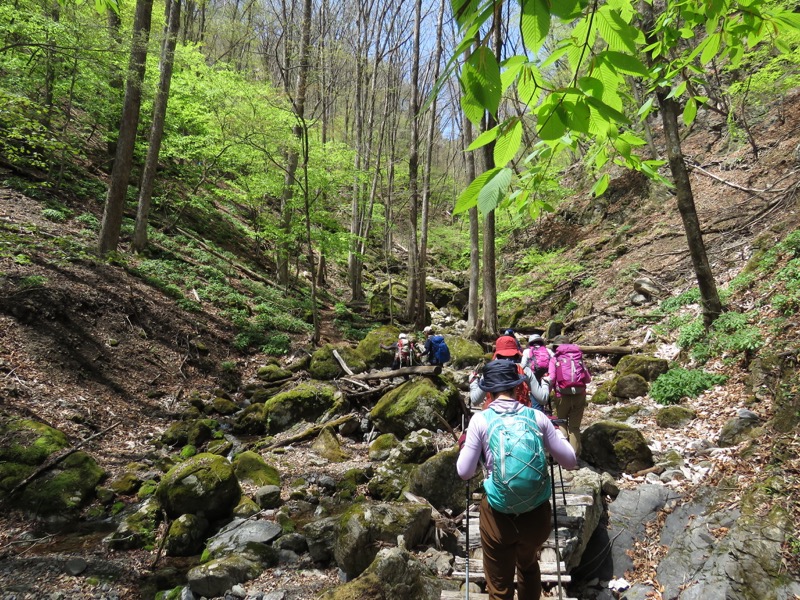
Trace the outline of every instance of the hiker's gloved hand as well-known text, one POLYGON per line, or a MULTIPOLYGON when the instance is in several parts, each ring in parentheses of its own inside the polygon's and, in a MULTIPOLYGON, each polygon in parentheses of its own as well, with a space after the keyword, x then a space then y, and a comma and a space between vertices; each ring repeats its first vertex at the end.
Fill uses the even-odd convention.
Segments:
POLYGON ((462 432, 462 433, 458 439, 458 441, 457 441, 459 449, 462 449, 465 443, 466 437, 466 432, 462 432))
POLYGON ((479 373, 475 371, 471 371, 469 377, 469 383, 471 384, 479 377, 479 373))

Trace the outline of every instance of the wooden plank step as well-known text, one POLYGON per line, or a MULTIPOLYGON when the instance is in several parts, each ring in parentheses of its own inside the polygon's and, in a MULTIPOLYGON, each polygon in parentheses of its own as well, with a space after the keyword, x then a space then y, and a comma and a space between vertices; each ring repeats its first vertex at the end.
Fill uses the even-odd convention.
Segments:
MULTIPOLYGON (((541 580, 543 583, 556 584, 560 581, 556 574, 551 574, 541 573, 541 580)), ((482 571, 474 573, 470 570, 469 579, 472 582, 481 583, 485 583, 485 576, 482 571)), ((466 571, 453 571, 451 575, 452 578, 458 580, 465 580, 466 576, 466 571)), ((567 574, 562 574, 560 580, 562 584, 569 584, 571 581, 571 577, 567 574)))
MULTIPOLYGON (((465 591, 443 590, 439 600, 466 600, 466 595, 465 591)), ((469 592, 469 600, 489 600, 489 595, 483 593, 469 592)), ((552 595, 541 597, 545 600, 551 598, 555 599, 559 596, 550 594, 552 595)), ((577 600, 577 599, 564 596, 562 600, 577 600)))
MULTIPOLYGON (((453 567, 453 578, 458 579, 465 574, 466 568, 466 560, 462 557, 456 557, 453 567)), ((557 579, 557 567, 555 562, 541 561, 540 559, 539 564, 543 578, 546 575, 553 575, 557 579)), ((478 574, 480 578, 484 578, 482 561, 477 559, 469 559, 470 579, 473 574, 478 574)), ((561 572, 561 577, 562 581, 568 581, 570 576, 565 571, 565 566, 563 562, 559 564, 561 572)))

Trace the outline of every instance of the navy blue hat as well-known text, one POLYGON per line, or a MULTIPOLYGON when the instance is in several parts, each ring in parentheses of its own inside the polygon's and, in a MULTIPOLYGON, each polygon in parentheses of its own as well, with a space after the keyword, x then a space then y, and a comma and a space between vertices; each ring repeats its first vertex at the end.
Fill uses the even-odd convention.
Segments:
POLYGON ((478 382, 478 386, 484 391, 493 393, 512 389, 518 386, 525 380, 526 376, 518 371, 516 362, 501 359, 488 362, 483 369, 481 378, 478 382))

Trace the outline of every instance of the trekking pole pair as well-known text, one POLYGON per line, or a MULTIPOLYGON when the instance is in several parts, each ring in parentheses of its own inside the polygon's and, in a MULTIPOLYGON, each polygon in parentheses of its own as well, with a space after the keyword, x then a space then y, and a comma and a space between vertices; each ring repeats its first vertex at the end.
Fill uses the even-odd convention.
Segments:
MULTIPOLYGON (((554 475, 554 460, 551 455, 549 462, 550 462, 552 495, 552 500, 554 531, 554 543, 556 559, 557 582, 558 588, 559 599, 563 600, 563 590, 561 574, 561 554, 558 541, 557 501, 556 498, 556 487, 554 475)), ((563 483, 562 478, 562 494, 564 494, 563 483)), ((566 507, 566 500, 564 495, 564 503, 566 507)))

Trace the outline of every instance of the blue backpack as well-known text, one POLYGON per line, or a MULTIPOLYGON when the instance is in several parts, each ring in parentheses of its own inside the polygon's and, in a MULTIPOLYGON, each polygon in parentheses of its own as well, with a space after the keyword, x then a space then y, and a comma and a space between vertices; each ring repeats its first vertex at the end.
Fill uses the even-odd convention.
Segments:
POLYGON ((430 338, 432 346, 431 359, 431 363, 434 364, 442 365, 451 359, 450 351, 442 335, 435 335, 430 338))
POLYGON ((548 500, 551 486, 547 460, 543 440, 543 435, 536 422, 536 414, 534 409, 517 405, 516 410, 501 411, 491 406, 483 412, 487 425, 488 444, 493 458, 492 474, 483 482, 487 500, 491 507, 500 512, 508 514, 519 514, 531 511, 548 500))

